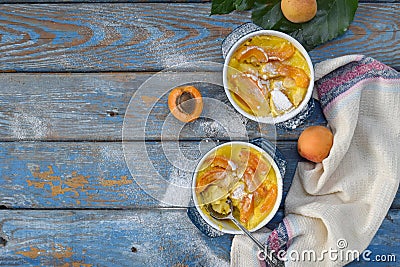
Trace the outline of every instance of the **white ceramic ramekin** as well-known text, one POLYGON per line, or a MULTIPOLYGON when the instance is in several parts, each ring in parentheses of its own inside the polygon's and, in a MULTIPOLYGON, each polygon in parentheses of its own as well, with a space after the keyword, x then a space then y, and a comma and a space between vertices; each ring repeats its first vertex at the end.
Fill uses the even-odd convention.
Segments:
POLYGON ((248 34, 239 39, 232 47, 229 51, 225 59, 225 63, 223 69, 223 82, 226 94, 230 102, 236 110, 244 116, 250 119, 261 123, 274 124, 283 122, 288 120, 296 116, 307 104, 311 98, 314 85, 314 72, 313 65, 309 56, 307 52, 301 44, 296 40, 290 36, 284 33, 276 31, 270 30, 259 30, 248 34), (228 87, 227 72, 229 67, 228 65, 231 58, 234 53, 239 46, 247 40, 252 37, 260 35, 265 35, 276 36, 287 40, 293 44, 297 48, 307 61, 310 71, 310 82, 308 87, 307 92, 304 98, 298 107, 280 116, 272 117, 258 117, 248 113, 239 106, 234 100, 228 87))
POLYGON ((259 147, 249 143, 236 141, 225 143, 214 148, 207 152, 199 162, 195 170, 193 178, 192 187, 192 197, 195 205, 199 213, 204 220, 211 226, 216 229, 225 233, 232 234, 242 234, 243 232, 227 222, 226 220, 217 220, 212 218, 201 209, 201 204, 197 198, 196 189, 197 175, 201 166, 207 158, 211 155, 218 149, 224 146, 228 146, 237 144, 253 148, 261 153, 271 164, 276 174, 278 191, 276 201, 273 208, 264 220, 260 222, 258 226, 250 230, 252 232, 258 230, 267 224, 274 216, 278 210, 282 199, 283 182, 281 174, 279 169, 277 165, 272 156, 265 151, 259 147))

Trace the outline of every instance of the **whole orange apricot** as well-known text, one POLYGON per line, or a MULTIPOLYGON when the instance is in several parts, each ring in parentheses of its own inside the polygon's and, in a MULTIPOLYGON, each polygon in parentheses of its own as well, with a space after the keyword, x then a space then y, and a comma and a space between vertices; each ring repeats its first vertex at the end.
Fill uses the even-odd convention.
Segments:
POLYGON ((303 131, 300 136, 298 140, 298 151, 301 156, 311 161, 316 163, 321 162, 329 155, 331 148, 333 144, 333 135, 331 131, 327 127, 321 126, 310 126, 303 131))
POLYGON ((315 0, 282 0, 281 3, 281 9, 284 16, 290 21, 294 23, 303 23, 308 21, 315 17, 317 10, 317 1, 315 0))

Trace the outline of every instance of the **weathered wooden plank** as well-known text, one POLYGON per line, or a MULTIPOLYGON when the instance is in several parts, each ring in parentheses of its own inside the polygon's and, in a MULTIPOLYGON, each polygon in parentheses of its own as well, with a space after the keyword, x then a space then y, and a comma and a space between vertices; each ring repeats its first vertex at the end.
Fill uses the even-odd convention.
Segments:
MULTIPOLYGON (((156 3, 105 3, 103 4, 70 4, 2 5, 0 11, 0 71, 78 71, 155 71, 187 61, 196 61, 201 60, 222 62, 220 47, 221 41, 235 27, 250 20, 250 12, 239 12, 223 16, 210 16, 210 3, 184 3, 180 4, 156 3)), ((360 3, 354 22, 345 35, 316 49, 310 53, 314 63, 324 59, 352 53, 369 55, 395 68, 400 68, 400 56, 397 52, 400 9, 397 3, 360 3)))
MULTIPOLYGON (((112 211, 108 210, 98 211, 68 211, 0 210, 1 234, 6 246, 0 247, 0 265, 10 266, 14 265, 45 266, 229 266, 231 236, 227 235, 213 239, 204 236, 193 226, 187 217, 184 210, 140 210, 112 211)), ((397 255, 400 250, 399 230, 400 214, 399 210, 391 210, 368 248, 373 253, 369 256, 371 260, 377 255, 397 255)), ((367 262, 363 260, 349 265, 375 266, 376 262, 367 262)), ((395 262, 387 262, 385 266, 395 266, 395 262)))
MULTIPOLYGON (((114 142, 6 142, 0 144, 0 183, 2 187, 0 194, 0 204, 10 208, 130 208, 170 206, 159 202, 164 201, 170 203, 176 201, 185 206, 190 197, 190 189, 177 189, 179 193, 168 191, 168 183, 163 180, 170 181, 175 185, 190 186, 191 180, 191 170, 195 167, 195 163, 186 163, 180 166, 174 161, 181 152, 189 160, 195 160, 212 146, 211 142, 186 142, 163 144, 159 142, 133 142, 127 154, 127 159, 132 160, 137 159, 136 170, 133 179, 125 162, 122 145, 114 142), (146 193, 151 193, 157 200, 153 199, 146 193), (152 167, 157 171, 149 172, 152 167)), ((296 142, 279 142, 278 147, 288 161, 288 166, 284 181, 284 197, 290 186, 297 163, 301 159, 297 152, 296 142)), ((400 197, 399 192, 392 206, 392 208, 400 208, 400 197)))
POLYGON ((0 248, 0 265, 5 266, 19 265, 38 266, 188 266, 226 266, 229 259, 231 236, 225 236, 215 239, 211 239, 201 234, 195 226, 191 224, 184 211, 162 210, 100 211, 10 211, 0 210, 1 226, 1 236, 7 240, 6 246, 0 248))
MULTIPOLYGON (((140 140, 144 137, 149 140, 160 140, 162 132, 163 139, 183 140, 192 139, 200 140, 204 138, 237 139, 243 139, 247 135, 251 138, 260 135, 259 125, 247 119, 234 110, 230 104, 220 83, 223 75, 218 72, 185 72, 174 76, 179 77, 185 76, 189 80, 198 81, 199 77, 211 77, 207 80, 216 80, 216 84, 204 83, 194 83, 199 89, 204 97, 205 105, 202 118, 194 122, 187 124, 180 130, 181 125, 170 115, 167 102, 169 88, 159 82, 155 84, 155 88, 161 88, 158 95, 152 90, 140 88, 143 83, 155 74, 149 73, 104 73, 100 74, 86 73, 62 74, 0 73, 0 140, 4 141, 41 140, 87 140, 115 141, 122 140, 122 131, 124 116, 131 98, 136 94, 135 103, 145 103, 142 107, 137 106, 133 108, 135 121, 147 121, 146 126, 138 127, 138 122, 130 129, 128 139, 133 140, 140 140), (214 102, 218 104, 219 108, 215 107, 214 102)), ((316 104, 316 108, 306 125, 293 131, 264 126, 263 134, 271 139, 290 140, 296 140, 305 126, 326 123, 319 106, 316 104)), ((168 73, 165 79, 172 79, 173 75, 168 73)), ((175 85, 181 85, 181 79, 175 85)))
MULTIPOLYGON (((195 3, 212 2, 209 0, 150 0, 152 1, 146 0, 34 0, 17 0, 19 1, 13 0, 0 0, 0 4, 26 3, 150 3, 195 3)), ((381 3, 379 2, 386 3, 395 3, 400 1, 398 0, 361 0, 358 2, 363 3, 372 3, 370 2, 377 3, 381 3)))
MULTIPOLYGON (((81 142, 77 143, 55 142, 47 142, 43 143, 31 142, 18 143, 14 142, 2 143, 0 150, 0 179, 2 186, 0 194, 0 204, 10 208, 120 208, 143 207, 157 207, 165 204, 159 203, 164 199, 168 199, 167 186, 162 177, 176 184, 191 186, 191 173, 174 166, 169 161, 160 143, 156 142, 147 143, 144 150, 139 142, 134 143, 135 148, 129 152, 129 158, 137 157, 139 162, 134 181, 126 165, 121 143, 91 143, 81 142), (145 184, 144 191, 137 183, 157 175, 162 176, 151 185, 145 184), (154 175, 141 176, 142 173, 148 173, 148 169, 153 166, 159 172, 154 175), (154 194, 158 201, 149 196, 145 192, 154 194), (146 165, 146 152, 149 159, 148 165, 146 165)), ((179 148, 185 156, 200 157, 199 142, 182 142, 171 149, 171 154, 177 155, 179 148)), ((181 189, 182 203, 189 200, 188 190, 181 189)), ((294 149, 294 144, 290 143, 283 147, 286 153, 294 149)), ((288 176, 293 175, 294 167, 293 163, 289 165, 288 176)), ((296 157, 294 152, 292 157, 296 157)))

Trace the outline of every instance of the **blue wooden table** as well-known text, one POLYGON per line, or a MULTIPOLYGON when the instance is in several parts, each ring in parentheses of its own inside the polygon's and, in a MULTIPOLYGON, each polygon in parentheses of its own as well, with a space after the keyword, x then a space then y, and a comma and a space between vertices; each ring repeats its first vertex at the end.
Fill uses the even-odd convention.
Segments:
MULTIPOLYGON (((0 225, 0 266, 57 266, 228 266, 232 236, 227 235, 217 238, 207 238, 191 223, 186 214, 186 208, 167 205, 148 195, 132 176, 126 164, 122 144, 122 132, 124 116, 130 99, 142 84, 156 72, 180 63, 202 61, 223 63, 220 47, 221 41, 231 30, 250 19, 249 12, 235 13, 224 16, 209 16, 210 3, 202 0, 178 1, 92 1, 57 0, 21 1, 2 0, 0 6, 0 225)), ((371 56, 396 69, 400 70, 400 1, 383 0, 379 1, 361 1, 353 23, 344 35, 309 52, 314 63, 337 56, 354 53, 371 56)), ((146 125, 145 148, 159 172, 166 180, 178 179, 183 175, 175 170, 162 153, 161 128, 169 113, 165 96, 160 98, 151 113, 151 122, 146 125)), ((369 248, 374 254, 397 255, 397 266, 400 261, 400 197, 398 193, 392 206, 369 248)), ((277 145, 288 161, 288 169, 285 177, 284 192, 288 191, 298 161, 302 160, 296 150, 296 140, 305 126, 326 124, 318 104, 306 124, 294 130, 277 129, 277 145)), ((212 123, 203 118, 185 126, 176 138, 183 153, 200 155, 202 140, 221 141, 227 140, 226 134, 211 127, 212 123)), ((201 85, 202 95, 227 102, 222 86, 201 85)), ((127 141, 135 148, 128 152, 140 159, 144 151, 139 149, 143 142, 140 137, 135 135, 127 141)), ((243 119, 242 124, 252 138, 259 135, 257 125, 243 119)), ((165 188, 156 182, 151 189, 161 195, 165 194, 165 188)), ((350 265, 376 266, 376 262, 355 262, 350 265)), ((273 220, 278 223, 283 216, 282 208, 273 220)), ((184 71, 197 75, 196 70, 188 68, 184 71)), ((215 69, 208 69, 209 75, 218 74, 215 69)), ((381 266, 396 266, 396 262, 387 263, 381 266)), ((151 101, 150 93, 142 99, 151 101)), ((143 173, 150 166, 142 164, 143 173)))

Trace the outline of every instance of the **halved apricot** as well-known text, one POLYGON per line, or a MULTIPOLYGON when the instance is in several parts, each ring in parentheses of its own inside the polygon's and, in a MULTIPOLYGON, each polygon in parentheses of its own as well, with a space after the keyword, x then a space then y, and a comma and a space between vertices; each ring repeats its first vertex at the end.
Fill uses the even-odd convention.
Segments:
POLYGON ((168 100, 168 105, 170 110, 174 117, 183 122, 190 122, 198 118, 201 114, 203 108, 203 104, 202 97, 199 91, 193 86, 183 86, 181 87, 177 87, 172 90, 169 95, 168 100))

